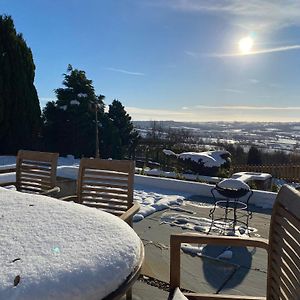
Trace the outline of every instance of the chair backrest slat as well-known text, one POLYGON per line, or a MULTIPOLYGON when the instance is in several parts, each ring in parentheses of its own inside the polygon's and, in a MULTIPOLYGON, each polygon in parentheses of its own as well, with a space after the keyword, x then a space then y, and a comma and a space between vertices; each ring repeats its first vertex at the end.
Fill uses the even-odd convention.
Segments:
POLYGON ((99 208, 117 215, 121 215, 133 205, 133 187, 134 165, 134 161, 118 160, 113 160, 93 159, 83 158, 80 162, 79 175, 78 173, 77 195, 79 203, 85 204, 85 205, 99 208))
POLYGON ((16 187, 18 191, 27 192, 40 193, 44 191, 52 188, 56 186, 56 176, 57 162, 59 154, 57 153, 42 152, 34 151, 20 150, 17 155, 16 168, 16 187))
POLYGON ((273 208, 273 212, 270 225, 268 271, 267 294, 267 299, 299 299, 300 291, 300 193, 288 186, 283 186, 278 194, 276 201, 273 208))

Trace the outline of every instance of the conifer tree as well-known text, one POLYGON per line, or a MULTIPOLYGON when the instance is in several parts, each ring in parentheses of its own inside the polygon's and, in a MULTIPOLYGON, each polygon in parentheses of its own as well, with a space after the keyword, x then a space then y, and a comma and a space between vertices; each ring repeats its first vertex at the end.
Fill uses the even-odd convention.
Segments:
POLYGON ((21 34, 16 32, 12 18, 9 16, 0 16, 0 153, 7 153, 12 154, 21 148, 32 149, 39 133, 41 122, 40 116, 41 114, 37 92, 34 85, 35 67, 31 50, 27 45, 21 34))
POLYGON ((68 154, 72 154, 77 157, 86 156, 95 156, 96 139, 95 138, 95 127, 100 125, 99 120, 103 119, 104 110, 103 95, 96 96, 91 80, 87 79, 85 72, 80 70, 74 69, 69 65, 67 74, 64 74, 63 88, 59 88, 55 90, 58 101, 48 102, 43 112, 43 117, 44 121, 43 132, 45 142, 53 151, 57 151, 64 155, 68 154), (97 113, 97 123, 95 123, 95 113, 97 113), (96 106, 97 112, 94 111, 96 106))
POLYGON ((111 147, 113 150, 111 154, 112 158, 122 159, 126 157, 129 158, 133 158, 139 140, 139 136, 136 130, 135 131, 131 119, 131 118, 124 108, 121 102, 117 100, 114 100, 111 105, 109 105, 108 117, 111 123, 110 125, 113 130, 115 138, 110 140, 112 144, 111 147))

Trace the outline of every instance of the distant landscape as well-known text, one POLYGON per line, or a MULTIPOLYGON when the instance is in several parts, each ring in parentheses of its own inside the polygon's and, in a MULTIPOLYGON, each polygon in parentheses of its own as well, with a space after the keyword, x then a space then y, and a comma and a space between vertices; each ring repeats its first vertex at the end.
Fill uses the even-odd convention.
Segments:
POLYGON ((134 121, 134 125, 142 137, 150 136, 154 126, 158 136, 159 135, 166 136, 168 132, 172 131, 187 138, 188 136, 195 143, 209 147, 218 144, 229 144, 242 146, 246 152, 251 146, 255 146, 260 149, 266 152, 279 151, 283 151, 287 153, 296 152, 300 152, 300 122, 294 122, 287 123, 275 122, 262 123, 258 122, 206 122, 202 123, 186 122, 164 121, 134 121))

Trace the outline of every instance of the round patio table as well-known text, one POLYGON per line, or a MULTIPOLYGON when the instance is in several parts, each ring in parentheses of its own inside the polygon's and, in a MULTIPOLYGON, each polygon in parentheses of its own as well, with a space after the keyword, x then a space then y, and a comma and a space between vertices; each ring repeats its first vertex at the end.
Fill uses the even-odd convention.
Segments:
POLYGON ((106 299, 119 299, 138 277, 144 257, 144 249, 141 241, 132 228, 118 217, 96 209, 73 203, 65 202, 49 197, 10 191, 0 188, 0 295, 0 299, 28 300, 57 299, 63 300, 106 299))

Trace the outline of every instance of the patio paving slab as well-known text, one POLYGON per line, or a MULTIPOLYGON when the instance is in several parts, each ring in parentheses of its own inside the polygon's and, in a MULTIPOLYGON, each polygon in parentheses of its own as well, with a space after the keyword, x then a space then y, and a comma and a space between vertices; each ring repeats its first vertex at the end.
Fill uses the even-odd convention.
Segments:
MULTIPOLYGON (((265 295, 266 281, 267 257, 265 250, 261 249, 247 248, 241 247, 232 249, 233 253, 232 259, 228 261, 215 260, 214 257, 217 257, 227 247, 212 247, 206 246, 207 255, 211 256, 212 258, 193 256, 186 254, 182 254, 181 273, 181 287, 189 290, 207 293, 214 293, 237 294, 259 296, 265 295)), ((162 215, 169 213, 189 214, 185 212, 177 212, 173 210, 165 210, 156 213, 146 218, 140 222, 134 224, 134 229, 144 242, 145 248, 145 263, 142 270, 142 274, 155 278, 167 283, 169 282, 169 253, 170 235, 174 233, 196 232, 167 224, 160 224, 162 215)), ((256 235, 266 238, 268 235, 271 211, 253 207, 253 217, 249 222, 249 226, 257 229, 256 235)), ((210 208, 187 204, 181 208, 188 210, 192 210, 195 214, 190 216, 195 216, 204 218, 208 218, 210 208)))
MULTIPOLYGON (((146 259, 142 270, 142 274, 153 277, 165 282, 169 282, 169 254, 170 234, 174 233, 193 232, 189 230, 184 230, 178 227, 165 224, 160 224, 160 216, 165 212, 159 212, 152 215, 151 218, 147 218, 141 222, 134 225, 134 228, 143 241, 145 248, 145 257, 146 259)), ((188 255, 182 255, 182 268, 181 272, 182 276, 182 281, 181 283, 183 288, 196 291, 204 291, 210 293, 215 293, 223 284, 235 269, 235 266, 221 261, 217 262, 209 259, 202 259, 188 255), (213 284, 207 282, 205 276, 211 277, 215 278, 213 284), (218 272, 218 277, 214 276, 214 270, 218 272), (202 272, 205 267, 206 273, 202 272)))
POLYGON ((266 297, 266 284, 267 276, 266 272, 262 272, 253 270, 249 270, 245 268, 241 267, 235 273, 230 279, 227 284, 225 284, 223 288, 220 292, 220 294, 244 295, 247 296, 255 296, 266 297), (241 282, 241 277, 243 279, 241 282))
MULTIPOLYGON (((132 292, 132 299, 135 300, 167 300, 168 298, 168 292, 162 290, 152 286, 140 281, 138 281, 134 284, 132 292)), ((124 295, 121 299, 121 300, 125 300, 126 298, 124 295)))

